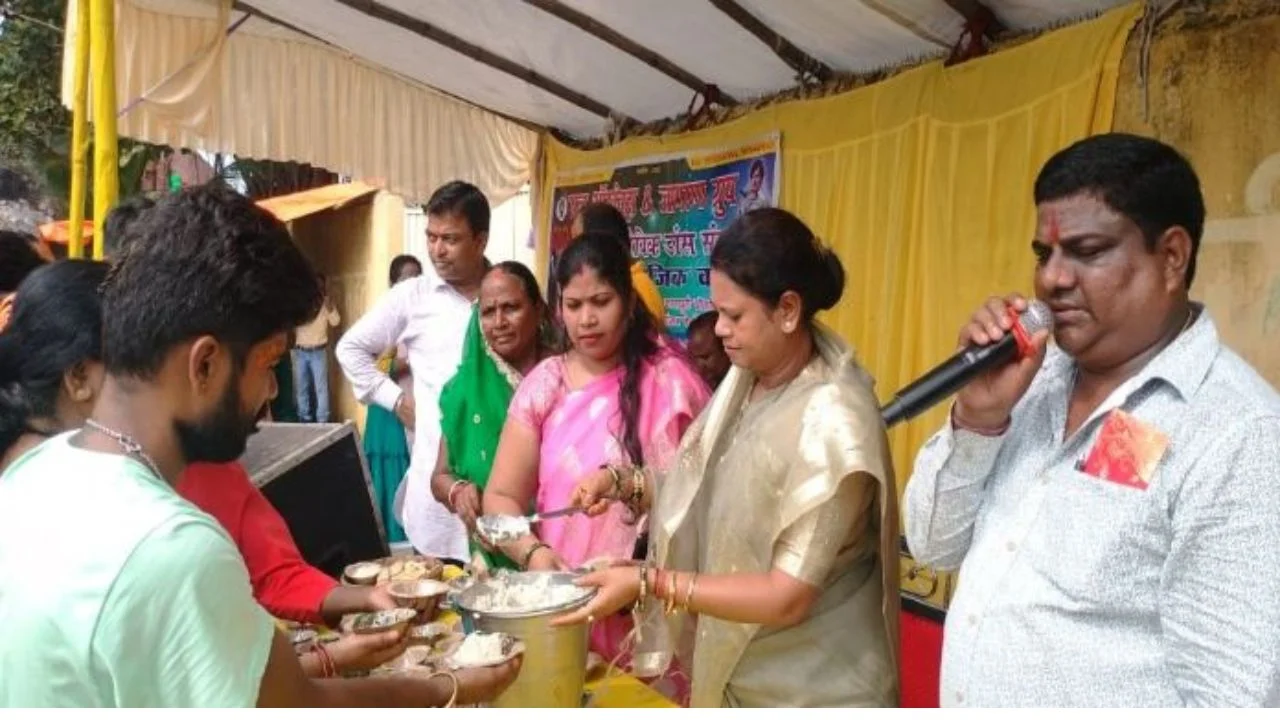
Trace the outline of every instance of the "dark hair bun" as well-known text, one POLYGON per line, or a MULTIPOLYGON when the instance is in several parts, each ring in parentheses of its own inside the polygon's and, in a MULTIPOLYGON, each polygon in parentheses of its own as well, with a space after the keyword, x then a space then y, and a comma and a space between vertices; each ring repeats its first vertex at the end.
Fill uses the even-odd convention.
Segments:
POLYGON ((776 305, 784 293, 793 292, 801 296, 805 321, 810 320, 816 312, 834 307, 842 297, 845 284, 845 273, 841 262, 834 252, 822 245, 802 220, 786 211, 776 208, 764 208, 748 212, 728 227, 720 237, 712 254, 711 265, 752 295, 771 305, 776 305))
POLYGON ((819 246, 822 263, 821 270, 815 274, 813 281, 805 295, 806 305, 811 304, 814 311, 829 310, 837 304, 843 295, 845 284, 845 274, 843 266, 838 256, 829 247, 819 246))

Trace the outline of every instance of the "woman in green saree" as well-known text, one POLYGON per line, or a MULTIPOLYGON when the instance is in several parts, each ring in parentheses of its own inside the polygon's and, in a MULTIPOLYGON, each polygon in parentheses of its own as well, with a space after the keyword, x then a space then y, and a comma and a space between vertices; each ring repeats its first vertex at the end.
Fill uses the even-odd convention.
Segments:
POLYGON ((434 497, 461 518, 471 534, 473 565, 480 563, 489 570, 517 567, 500 552, 491 552, 476 541, 475 522, 481 511, 481 496, 485 488, 512 397, 522 378, 543 359, 555 352, 550 339, 550 313, 531 271, 518 262, 503 262, 492 266, 484 277, 464 343, 463 356, 456 375, 443 387, 440 398, 442 437, 431 485, 434 497))
MULTIPOLYGON (((405 428, 395 414, 371 402, 367 409, 363 447, 369 467, 376 503, 384 524, 388 543, 404 542, 407 538, 395 512, 397 492, 409 466, 411 445, 405 428)), ((406 355, 401 348, 393 348, 377 360, 379 369, 395 380, 407 392, 412 392, 412 383, 406 355)), ((391 261, 389 279, 391 287, 404 280, 418 277, 422 272, 422 264, 413 255, 399 255, 391 261)))
POLYGON ((661 674, 676 661, 691 673, 691 706, 851 707, 897 704, 897 509, 888 445, 871 380, 836 334, 813 319, 816 312, 834 307, 843 293, 844 275, 840 262, 797 217, 772 207, 746 213, 721 235, 711 257, 710 292, 719 315, 716 329, 734 366, 703 413, 684 435, 673 467, 661 476, 645 467, 613 467, 588 474, 575 491, 574 503, 595 515, 614 502, 627 502, 635 513, 650 512, 651 546, 645 564, 621 564, 584 576, 577 583, 600 588, 592 602, 554 623, 586 622, 634 605, 639 629, 633 667, 641 677, 661 674))

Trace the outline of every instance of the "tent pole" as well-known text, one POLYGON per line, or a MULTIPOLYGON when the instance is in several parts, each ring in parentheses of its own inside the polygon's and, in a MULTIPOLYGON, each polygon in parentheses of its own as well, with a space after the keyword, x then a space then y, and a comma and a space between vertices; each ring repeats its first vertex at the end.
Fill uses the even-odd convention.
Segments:
POLYGON ((116 204, 119 179, 115 64, 114 0, 89 0, 91 4, 89 18, 92 36, 91 59, 93 70, 94 164, 94 219, 96 231, 94 235, 94 259, 102 259, 104 249, 102 228, 109 210, 116 204))
POLYGON ((74 15, 76 28, 72 99, 73 115, 70 167, 70 200, 68 253, 71 258, 84 257, 83 226, 87 177, 87 156, 88 148, 87 107, 88 73, 90 41, 88 0, 73 0, 74 15))

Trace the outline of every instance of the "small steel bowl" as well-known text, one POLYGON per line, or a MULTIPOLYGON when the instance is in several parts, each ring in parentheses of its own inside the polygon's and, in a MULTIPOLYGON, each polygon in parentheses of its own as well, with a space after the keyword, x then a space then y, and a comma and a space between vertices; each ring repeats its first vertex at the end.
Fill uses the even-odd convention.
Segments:
POLYGON ((392 582, 386 586, 387 592, 400 607, 413 609, 418 613, 417 622, 424 623, 433 621, 439 612, 441 602, 451 589, 449 585, 437 580, 421 579, 417 580, 392 582))

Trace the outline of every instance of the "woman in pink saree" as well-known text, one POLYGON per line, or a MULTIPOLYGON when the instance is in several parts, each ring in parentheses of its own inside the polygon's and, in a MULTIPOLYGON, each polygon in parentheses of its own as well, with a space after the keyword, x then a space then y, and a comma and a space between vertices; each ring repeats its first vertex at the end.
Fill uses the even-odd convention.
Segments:
MULTIPOLYGON (((709 389, 684 357, 659 339, 652 317, 638 300, 630 281, 628 255, 612 235, 586 233, 567 249, 557 266, 562 316, 571 346, 568 352, 544 360, 523 380, 512 401, 483 500, 484 513, 515 515, 566 508, 580 479, 604 466, 668 466, 675 454, 683 434, 709 400, 709 389)), ((499 549, 521 567, 532 570, 579 568, 595 559, 631 560, 644 522, 620 506, 599 517, 574 515, 537 524, 532 534, 502 545, 499 549)), ((621 646, 631 627, 631 617, 621 614, 597 620, 592 627, 591 648, 606 660, 625 664, 621 646)))

